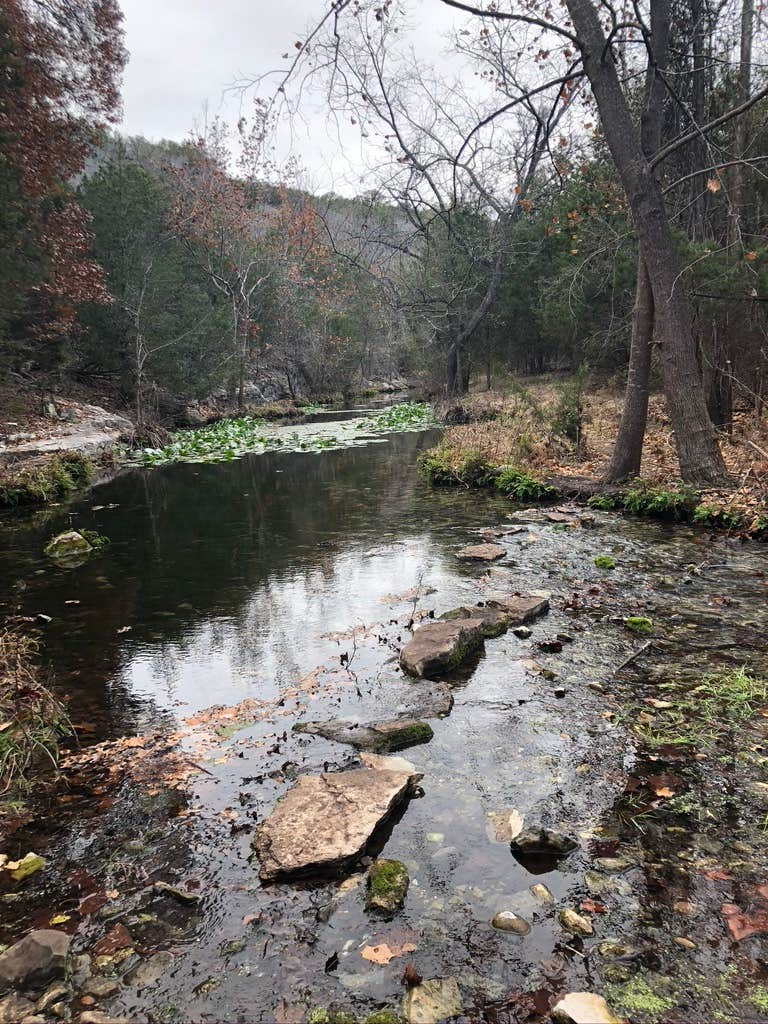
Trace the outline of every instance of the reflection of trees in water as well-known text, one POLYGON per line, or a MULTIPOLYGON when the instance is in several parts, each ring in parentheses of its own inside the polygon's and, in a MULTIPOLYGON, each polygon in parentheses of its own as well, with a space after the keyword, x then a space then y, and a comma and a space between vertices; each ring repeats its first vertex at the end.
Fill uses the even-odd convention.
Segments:
MULTIPOLYGON (((64 688, 73 694, 76 717, 106 719, 107 733, 116 734, 164 717, 160 707, 173 697, 183 663, 210 662, 212 652, 224 652, 229 663, 221 671, 251 682, 291 676, 307 669, 295 640, 312 632, 304 626, 324 614, 317 595, 338 585, 353 588, 359 555, 343 556, 350 543, 370 547, 394 536, 417 536, 425 527, 417 508, 423 487, 413 469, 418 450, 432 439, 422 434, 400 434, 388 443, 319 454, 274 453, 213 466, 172 466, 160 471, 127 473, 92 492, 55 521, 21 530, 12 538, 17 555, 32 562, 50 533, 70 525, 97 529, 111 538, 110 548, 71 574, 46 568, 44 576, 29 575, 20 597, 24 612, 47 611, 58 624, 48 632, 48 655, 64 688), (134 666, 151 684, 143 695, 134 691, 134 666), (114 504, 119 508, 92 512, 91 506, 114 504), (159 702, 153 712, 147 703, 149 693, 159 702)), ((216 702, 216 678, 209 679, 209 702, 216 702)))

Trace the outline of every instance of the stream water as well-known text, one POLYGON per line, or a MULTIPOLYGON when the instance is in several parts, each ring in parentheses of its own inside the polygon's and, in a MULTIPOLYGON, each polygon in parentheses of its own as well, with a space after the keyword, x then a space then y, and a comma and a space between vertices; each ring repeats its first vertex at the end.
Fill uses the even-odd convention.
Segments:
POLYGON ((428 432, 393 434, 386 442, 316 453, 273 452, 216 465, 186 464, 126 472, 67 507, 0 522, 0 614, 48 615, 43 651, 85 746, 122 737, 170 734, 200 769, 170 796, 159 769, 94 783, 85 771, 69 770, 60 786, 33 796, 3 838, 0 851, 19 857, 31 849, 47 858, 46 870, 1 894, 0 943, 64 915, 75 953, 88 953, 119 922, 131 939, 98 961, 81 957, 74 985, 79 992, 90 969, 118 982, 98 1008, 139 1021, 307 1021, 318 1007, 342 1010, 361 1021, 376 1008, 401 1009, 403 968, 409 959, 424 978, 455 977, 468 1019, 545 1020, 553 998, 566 991, 598 991, 631 1020, 768 1020, 764 937, 759 932, 734 942, 720 907, 733 903, 750 920, 766 914, 757 886, 768 882, 764 821, 768 810, 768 719, 758 709, 737 724, 726 715, 716 736, 693 732, 684 697, 710 672, 742 666, 768 674, 765 548, 692 530, 576 511, 567 524, 480 493, 429 489, 415 473, 416 456, 438 436, 428 432), (453 678, 454 708, 447 718, 432 721, 433 740, 403 753, 424 773, 423 791, 379 839, 378 848, 407 864, 412 880, 403 911, 389 922, 365 912, 362 885, 329 881, 261 886, 250 848, 254 826, 302 772, 342 769, 356 763, 354 748, 290 732, 298 718, 391 718, 393 691, 404 684, 395 659, 412 617, 477 602, 489 588, 551 592, 552 608, 525 640, 510 634, 488 641, 476 664, 453 678), (511 811, 577 836, 580 849, 558 863, 520 861, 496 838, 490 814, 511 811), (78 568, 56 568, 41 553, 48 537, 67 527, 95 529, 112 543, 78 568), (509 553, 494 569, 460 563, 454 555, 481 527, 521 528, 499 539, 509 553), (561 907, 589 913, 595 933, 574 938, 557 923, 561 907), (533 925, 525 937, 495 930, 489 921, 499 910, 513 910, 533 925), (651 645, 621 669, 643 642, 622 625, 627 614, 652 618, 651 645), (363 949, 383 943, 416 948, 381 965, 362 957, 363 949), (538 903, 528 888, 538 882, 551 889, 555 906, 538 903), (172 954, 152 976, 138 971, 160 951, 172 954), (627 857, 621 873, 601 870, 599 857, 627 857), (187 892, 186 902, 151 887, 159 879, 187 892), (242 706, 234 719, 205 711, 215 705, 242 706), (545 653, 536 645, 559 634, 563 650, 545 653), (612 572, 593 565, 601 553, 615 560, 612 572))

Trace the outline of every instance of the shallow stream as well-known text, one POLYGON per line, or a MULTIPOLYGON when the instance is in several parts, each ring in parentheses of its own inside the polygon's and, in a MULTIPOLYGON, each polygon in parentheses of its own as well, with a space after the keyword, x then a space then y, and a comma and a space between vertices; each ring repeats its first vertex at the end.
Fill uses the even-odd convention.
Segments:
POLYGON ((0 851, 19 856, 33 849, 47 859, 46 869, 2 895, 1 943, 61 915, 83 954, 120 922, 132 939, 111 961, 81 963, 76 985, 96 967, 120 983, 116 994, 97 1003, 109 1013, 151 1021, 308 1021, 317 1007, 344 1010, 357 1021, 379 1008, 400 1009, 407 961, 425 978, 455 977, 468 1020, 545 1020, 552 1001, 565 991, 599 991, 617 1013, 635 1020, 768 1020, 764 934, 733 941, 720 907, 735 903, 748 917, 765 913, 756 886, 768 882, 765 825, 768 820, 768 721, 757 706, 737 727, 729 716, 715 736, 691 730, 684 698, 708 672, 747 666, 768 675, 765 546, 576 509, 567 523, 477 492, 430 490, 414 470, 417 454, 438 436, 428 432, 393 434, 386 442, 319 452, 269 452, 215 465, 181 464, 124 473, 67 507, 0 522, 0 614, 49 616, 43 650, 85 746, 120 737, 171 735, 197 768, 173 796, 141 743, 134 753, 150 767, 94 784, 87 771, 71 770, 50 794, 40 793, 7 824, 0 851), (261 886, 250 849, 254 826, 300 774, 356 765, 354 748, 290 732, 299 718, 392 718, 392 693, 404 684, 396 659, 412 619, 480 601, 487 588, 550 592, 551 613, 533 624, 530 640, 508 634, 488 641, 476 664, 451 679, 455 704, 449 717, 431 720, 433 741, 403 752, 424 775, 423 788, 376 846, 408 866, 411 882, 404 910, 391 921, 376 920, 363 909, 363 885, 331 881, 261 886), (492 814, 511 811, 578 837, 579 850, 555 862, 520 861, 494 833, 492 814), (56 568, 41 553, 47 538, 68 527, 93 529, 110 538, 110 546, 77 568, 56 568), (454 552, 485 528, 517 529, 498 538, 508 556, 492 568, 458 562, 454 552), (594 935, 574 938, 557 923, 562 907, 588 914, 594 935), (494 930, 489 920, 509 909, 532 924, 526 936, 494 930), (174 955, 159 975, 144 985, 134 972, 160 950, 174 955), (363 950, 382 944, 416 947, 381 965, 363 957, 363 950), (634 614, 652 619, 653 635, 637 638, 622 622, 634 614), (539 904, 528 888, 539 882, 550 888, 555 906, 539 904), (621 872, 601 871, 598 857, 627 857, 621 872), (188 893, 186 902, 151 887, 159 879, 188 893), (203 713, 213 705, 242 706, 238 714, 203 713), (543 651, 537 644, 560 635, 561 651, 543 651), (598 555, 610 555, 614 570, 596 568, 598 555))

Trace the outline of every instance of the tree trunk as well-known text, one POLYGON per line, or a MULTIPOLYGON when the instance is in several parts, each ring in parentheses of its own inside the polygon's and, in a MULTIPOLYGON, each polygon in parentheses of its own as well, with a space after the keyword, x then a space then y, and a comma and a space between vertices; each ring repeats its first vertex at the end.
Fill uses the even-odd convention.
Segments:
POLYGON ((606 482, 615 483, 639 476, 641 467, 643 443, 646 428, 654 319, 653 295, 645 262, 639 253, 635 302, 627 381, 622 415, 610 463, 604 477, 606 482))
MULTIPOLYGON (((749 99, 750 89, 752 51, 754 24, 754 0, 743 0, 741 20, 740 59, 737 103, 741 104, 749 99)), ((728 224, 728 242, 731 246, 741 239, 741 220, 744 201, 744 166, 737 163, 731 170, 731 182, 728 224)), ((743 159, 746 151, 747 125, 747 118, 743 116, 736 119, 734 145, 736 159, 743 159)))
MULTIPOLYGON (((661 190, 645 156, 613 63, 610 49, 592 0, 565 0, 579 39, 584 63, 601 118, 607 141, 625 189, 648 270, 655 310, 655 336, 660 352, 666 398, 674 433, 681 475, 687 483, 718 486, 728 479, 714 428, 708 416, 700 369, 697 362, 689 304, 678 279, 679 267, 661 190)), ((665 10, 669 17, 669 0, 653 0, 653 6, 665 10)))

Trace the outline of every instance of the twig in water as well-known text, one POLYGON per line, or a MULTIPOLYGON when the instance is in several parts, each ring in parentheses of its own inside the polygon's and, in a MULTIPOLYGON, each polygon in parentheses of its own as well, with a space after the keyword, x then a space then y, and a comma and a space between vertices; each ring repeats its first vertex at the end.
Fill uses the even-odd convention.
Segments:
POLYGON ((632 653, 617 667, 613 671, 612 675, 615 676, 635 660, 642 654, 652 645, 652 640, 647 640, 639 648, 632 653))

